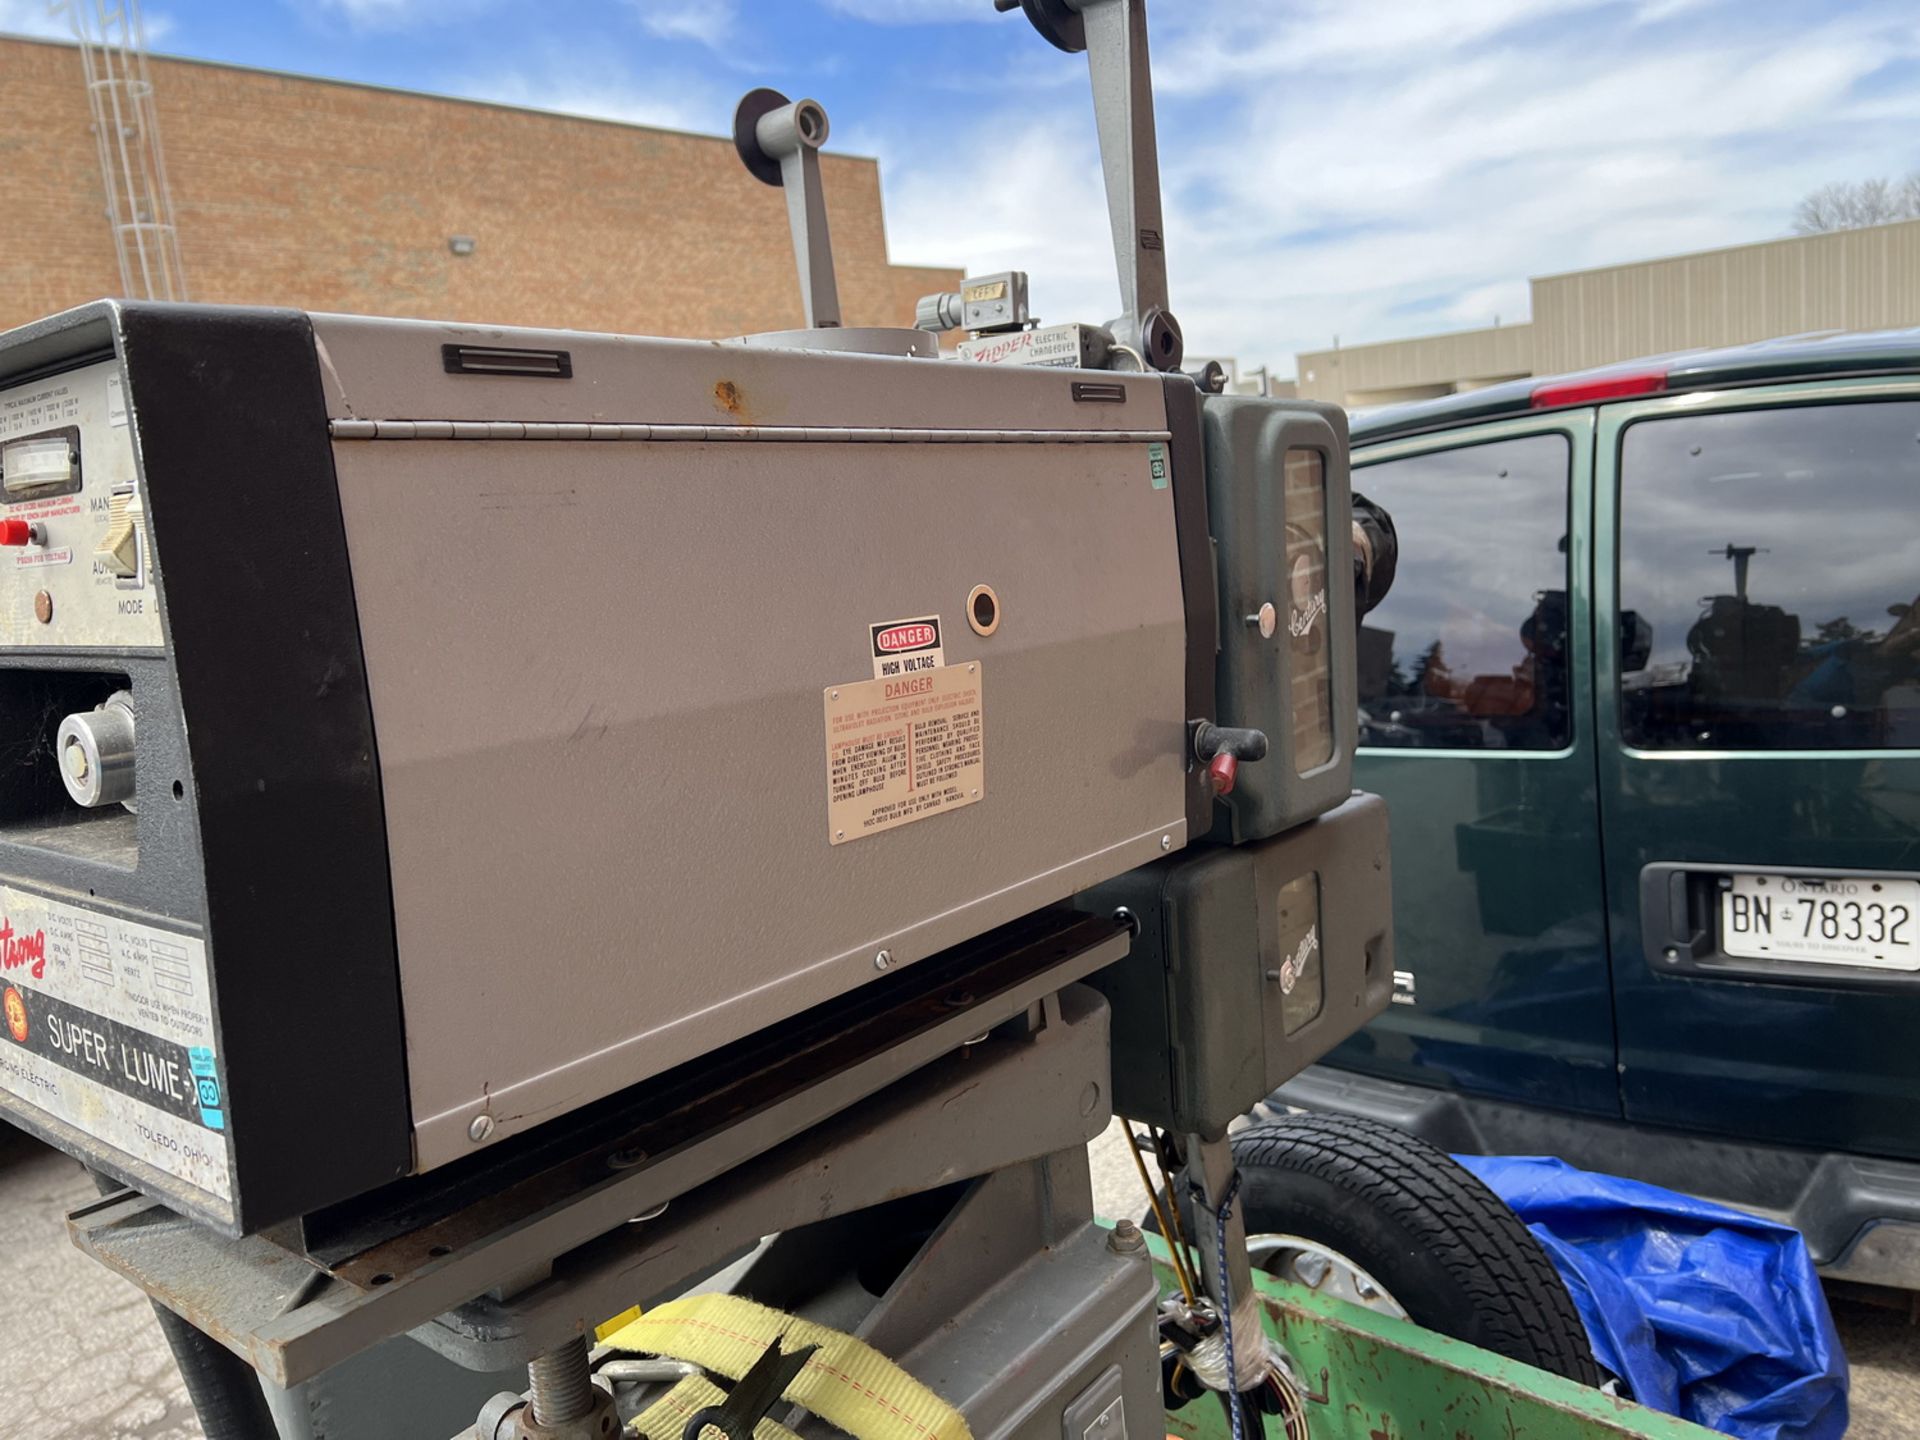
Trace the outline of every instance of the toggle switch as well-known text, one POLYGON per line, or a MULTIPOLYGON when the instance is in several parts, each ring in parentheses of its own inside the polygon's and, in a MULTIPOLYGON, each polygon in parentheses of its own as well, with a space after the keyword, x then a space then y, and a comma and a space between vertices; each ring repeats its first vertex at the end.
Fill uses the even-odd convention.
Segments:
POLYGON ((134 580, 140 575, 140 527, 143 516, 136 492, 130 488, 115 491, 110 495, 107 528, 95 549, 95 556, 107 571, 122 580, 134 580))

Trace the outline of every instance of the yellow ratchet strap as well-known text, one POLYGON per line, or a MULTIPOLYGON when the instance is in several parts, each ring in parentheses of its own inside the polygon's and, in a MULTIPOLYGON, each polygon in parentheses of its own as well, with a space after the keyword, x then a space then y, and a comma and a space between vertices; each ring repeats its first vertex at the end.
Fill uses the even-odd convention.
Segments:
MULTIPOLYGON (((735 1381, 780 1337, 787 1352, 811 1344, 820 1347, 785 1391, 785 1397, 858 1440, 971 1440, 971 1432, 960 1412, 877 1350, 854 1337, 726 1293, 687 1296, 647 1311, 606 1338, 614 1349, 686 1361, 735 1381)), ((785 1432, 765 1421, 755 1428, 757 1440, 780 1440, 785 1432)), ((643 1423, 640 1428, 653 1440, 679 1440, 677 1429, 657 1434, 643 1423)), ((646 1414, 672 1398, 693 1381, 685 1381, 646 1414)), ((690 1414, 714 1399, 688 1406, 690 1414)))

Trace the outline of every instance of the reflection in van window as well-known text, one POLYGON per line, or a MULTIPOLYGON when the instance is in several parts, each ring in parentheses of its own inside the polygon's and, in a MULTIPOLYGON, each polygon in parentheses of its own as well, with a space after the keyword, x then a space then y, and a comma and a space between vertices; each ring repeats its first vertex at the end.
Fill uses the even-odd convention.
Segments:
POLYGON ((1395 585, 1386 600, 1365 618, 1358 648, 1361 745, 1409 748, 1561 749, 1570 743, 1567 556, 1569 442, 1557 432, 1437 451, 1364 467, 1355 474, 1355 487, 1392 513, 1401 544, 1395 585))
POLYGON ((1622 723, 1629 745, 1674 749, 1851 749, 1920 746, 1920 402, 1797 407, 1664 418, 1633 424, 1623 435, 1620 488, 1620 587, 1623 632, 1622 723))

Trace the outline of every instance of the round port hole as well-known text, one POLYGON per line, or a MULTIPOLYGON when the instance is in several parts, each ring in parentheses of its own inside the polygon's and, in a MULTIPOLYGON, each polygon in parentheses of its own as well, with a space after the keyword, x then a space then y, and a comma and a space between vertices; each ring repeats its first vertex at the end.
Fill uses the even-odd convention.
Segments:
POLYGON ((990 586, 978 585, 973 588, 968 597, 966 611, 969 624, 975 633, 982 636, 990 636, 997 630, 1001 616, 1000 605, 996 594, 990 586))

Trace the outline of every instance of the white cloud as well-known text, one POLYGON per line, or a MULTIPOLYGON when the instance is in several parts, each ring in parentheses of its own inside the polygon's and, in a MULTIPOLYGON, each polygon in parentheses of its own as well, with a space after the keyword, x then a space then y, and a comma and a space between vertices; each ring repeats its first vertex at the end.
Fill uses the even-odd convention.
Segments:
POLYGON ((316 0, 319 9, 336 13, 356 29, 391 29, 406 28, 424 20, 433 8, 419 0, 316 0))
MULTIPOLYGON (((503 0, 311 0, 311 9, 319 14, 335 16, 353 30, 364 32, 394 32, 444 27, 497 7, 503 0)), ((307 5, 295 5, 296 9, 308 9, 307 5)))
POLYGON ((1476 286, 1457 294, 1439 312, 1449 324, 1463 328, 1483 328, 1498 324, 1524 323, 1529 319, 1530 291, 1526 279, 1513 279, 1476 286))
POLYGON ((1288 6, 1203 4, 1153 13, 1149 22, 1164 54, 1156 58, 1155 85, 1170 93, 1211 91, 1226 81, 1320 74, 1349 69, 1382 76, 1402 74, 1405 60, 1429 61, 1444 53, 1476 50, 1491 36, 1541 18, 1566 18, 1610 0, 1452 0, 1445 5, 1416 0, 1377 0, 1360 5, 1347 0, 1308 0, 1288 6))
POLYGON ((696 75, 680 70, 649 69, 643 76, 610 59, 591 59, 557 51, 528 58, 515 68, 471 76, 445 87, 450 93, 553 112, 710 134, 724 133, 731 120, 732 102, 696 75))
MULTIPOLYGON (((0 33, 66 40, 74 39, 74 29, 68 5, 60 0, 0 0, 0 33)), ((159 42, 175 28, 172 18, 163 12, 144 11, 142 21, 143 34, 149 45, 159 42)), ((74 0, 86 12, 91 13, 91 0, 74 0)))
POLYGON ((662 38, 692 41, 716 48, 733 37, 738 8, 733 0, 629 0, 647 32, 662 38))
POLYGON ((886 194, 886 214, 891 256, 899 263, 962 264, 973 273, 1019 268, 1033 274, 1032 305, 1043 320, 1103 322, 1113 317, 1118 301, 1101 177, 1090 116, 1077 116, 1070 106, 1057 113, 1011 108, 965 136, 926 135, 917 146, 894 139, 877 147, 886 194), (955 176, 970 177, 956 189, 955 176))
POLYGON ((0 33, 49 38, 71 39, 73 33, 69 18, 63 13, 56 13, 47 0, 0 0, 0 33))
MULTIPOLYGON (((1788 8, 1765 20, 1739 0, 1395 0, 1241 4, 1197 0, 1153 11, 1170 288, 1191 349, 1291 371, 1295 351, 1358 343, 1526 318, 1528 277, 1782 235, 1795 199, 1826 180, 1915 169, 1920 98, 1911 85, 1871 84, 1883 67, 1920 62, 1920 27, 1892 0, 1836 11, 1788 8)), ((973 129, 880 147, 895 258, 1029 269, 1035 308, 1048 319, 1106 320, 1117 300, 1084 88, 1064 87, 1046 94, 993 95, 973 129), (958 201, 951 177, 971 177, 958 201)), ((1084 76, 1084 61, 1056 56, 1062 75, 1084 76)))
POLYGON ((879 24, 906 25, 976 20, 994 20, 1000 17, 989 0, 822 0, 827 8, 855 18, 879 24))

